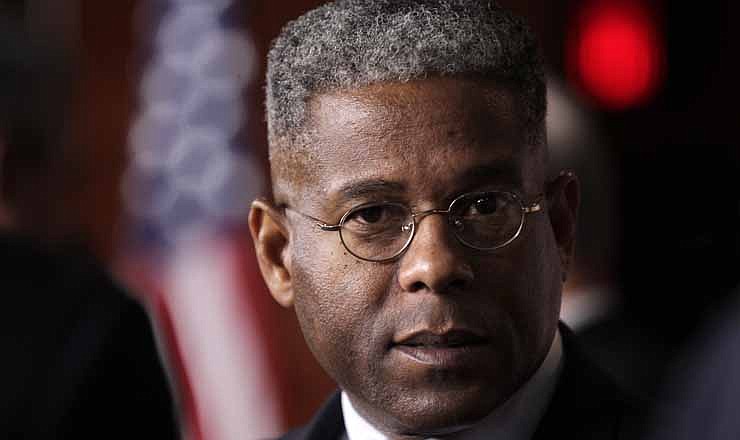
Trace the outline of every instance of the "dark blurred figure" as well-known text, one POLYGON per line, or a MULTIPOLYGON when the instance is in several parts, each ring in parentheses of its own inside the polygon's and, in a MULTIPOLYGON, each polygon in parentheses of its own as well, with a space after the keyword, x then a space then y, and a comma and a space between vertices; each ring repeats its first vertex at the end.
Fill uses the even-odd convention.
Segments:
POLYGON ((641 152, 639 158, 627 159, 628 167, 622 189, 625 194, 623 209, 624 227, 622 277, 622 306, 620 312, 610 318, 582 331, 581 335, 590 349, 605 367, 622 380, 624 385, 648 397, 654 396, 671 364, 686 347, 687 343, 707 321, 725 306, 740 278, 740 150, 736 145, 700 144, 666 145, 649 154, 641 152))
POLYGON ((740 290, 737 290, 734 300, 713 322, 704 328, 690 346, 689 354, 673 365, 674 370, 662 397, 648 440, 687 440, 691 439, 714 440, 735 440, 740 438, 740 420, 737 409, 740 404, 740 290))
POLYGON ((52 201, 46 199, 42 189, 48 186, 50 170, 63 161, 66 96, 74 81, 61 56, 30 43, 19 28, 4 20, 0 24, 0 277, 2 341, 2 369, 0 390, 0 437, 37 439, 122 438, 177 438, 177 427, 167 377, 161 365, 150 322, 143 308, 126 294, 83 248, 70 245, 51 244, 43 227, 54 220, 40 217, 53 214, 52 201))

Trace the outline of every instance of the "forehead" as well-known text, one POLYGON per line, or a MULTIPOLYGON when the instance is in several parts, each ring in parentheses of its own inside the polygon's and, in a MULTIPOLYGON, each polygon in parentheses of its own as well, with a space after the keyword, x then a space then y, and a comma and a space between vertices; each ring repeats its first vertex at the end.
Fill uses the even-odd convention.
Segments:
POLYGON ((470 174, 481 174, 481 170, 490 169, 490 179, 500 179, 515 185, 522 179, 521 164, 525 133, 517 107, 516 95, 506 88, 475 80, 436 78, 412 82, 373 85, 357 90, 327 93, 316 96, 310 103, 310 118, 307 124, 308 142, 313 157, 308 172, 314 175, 315 188, 325 199, 335 197, 340 190, 356 182, 381 181, 394 183, 400 191, 413 192, 424 198, 423 192, 439 193, 440 188, 455 189, 470 174))

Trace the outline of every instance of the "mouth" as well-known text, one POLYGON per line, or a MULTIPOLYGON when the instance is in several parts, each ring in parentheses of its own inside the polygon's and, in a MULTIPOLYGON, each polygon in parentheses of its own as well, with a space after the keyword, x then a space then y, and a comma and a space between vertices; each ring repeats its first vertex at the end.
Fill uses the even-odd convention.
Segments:
POLYGON ((391 350, 396 350, 408 359, 416 363, 441 368, 453 368, 468 365, 475 361, 488 344, 488 340, 476 332, 463 329, 453 329, 442 333, 438 333, 428 330, 418 331, 394 341, 391 346, 391 350))

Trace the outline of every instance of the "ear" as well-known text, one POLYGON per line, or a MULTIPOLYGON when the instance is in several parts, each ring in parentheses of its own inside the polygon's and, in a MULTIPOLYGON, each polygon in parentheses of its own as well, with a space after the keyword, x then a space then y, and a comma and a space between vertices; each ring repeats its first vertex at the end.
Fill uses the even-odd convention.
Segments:
POLYGON ((289 240, 289 234, 283 223, 283 216, 269 202, 258 199, 252 203, 248 221, 249 227, 254 244, 258 262, 262 275, 274 299, 284 307, 292 307, 294 300, 294 294, 292 286, 290 254, 288 250, 289 240))
POLYGON ((578 179, 572 171, 563 171, 548 187, 547 195, 549 207, 550 220, 560 255, 563 281, 567 279, 567 274, 574 257, 578 211, 580 200, 580 185, 578 179))

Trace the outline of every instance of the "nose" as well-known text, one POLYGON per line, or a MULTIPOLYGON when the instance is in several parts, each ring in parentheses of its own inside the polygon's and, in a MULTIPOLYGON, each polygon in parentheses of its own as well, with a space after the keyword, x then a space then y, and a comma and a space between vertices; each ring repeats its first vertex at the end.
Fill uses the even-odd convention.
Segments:
POLYGON ((452 235, 444 215, 430 215, 418 220, 415 235, 412 242, 400 260, 399 273, 399 282, 402 289, 408 292, 429 291, 437 293, 448 293, 463 290, 471 284, 474 278, 473 270, 467 262, 463 248, 452 235))

